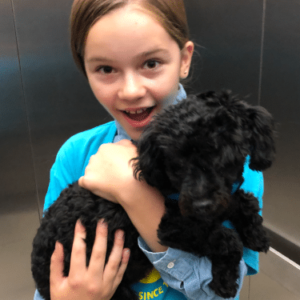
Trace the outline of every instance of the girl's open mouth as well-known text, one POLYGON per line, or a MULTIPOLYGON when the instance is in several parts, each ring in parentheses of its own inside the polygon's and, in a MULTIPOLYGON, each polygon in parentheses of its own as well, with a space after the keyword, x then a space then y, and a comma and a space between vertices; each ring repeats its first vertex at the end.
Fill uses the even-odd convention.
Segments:
POLYGON ((125 118, 130 125, 134 127, 143 127, 147 125, 151 120, 152 116, 152 112, 155 107, 155 106, 144 109, 138 110, 134 112, 129 112, 123 111, 125 118))

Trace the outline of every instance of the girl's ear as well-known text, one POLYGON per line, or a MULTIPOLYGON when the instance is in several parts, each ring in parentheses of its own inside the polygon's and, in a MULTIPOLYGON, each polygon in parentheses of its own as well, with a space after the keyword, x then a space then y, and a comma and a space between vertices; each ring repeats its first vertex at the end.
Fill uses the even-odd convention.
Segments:
POLYGON ((183 79, 187 78, 190 68, 193 54, 194 50, 194 44, 192 41, 188 41, 185 45, 183 49, 181 51, 181 63, 180 74, 180 78, 183 79))

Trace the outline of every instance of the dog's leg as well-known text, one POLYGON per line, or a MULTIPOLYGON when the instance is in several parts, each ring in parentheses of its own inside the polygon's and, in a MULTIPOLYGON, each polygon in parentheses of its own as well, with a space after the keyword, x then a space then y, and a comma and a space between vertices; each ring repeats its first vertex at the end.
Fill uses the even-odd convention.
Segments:
POLYGON ((215 291, 216 294, 224 298, 228 298, 235 297, 237 292, 238 288, 237 280, 239 276, 239 264, 243 254, 243 247, 242 243, 237 234, 234 230, 226 228, 222 226, 220 228, 215 230, 210 236, 208 242, 212 254, 208 255, 212 263, 212 271, 213 279, 209 285, 211 289, 215 291))
POLYGON ((212 271, 213 279, 210 286, 216 294, 224 298, 235 297, 238 287, 237 281, 239 274, 239 265, 243 252, 243 245, 237 234, 234 230, 226 228, 221 225, 213 225, 208 222, 203 222, 199 220, 183 217, 180 213, 177 201, 166 201, 167 212, 163 217, 158 229, 158 236, 162 244, 167 246, 185 251, 201 257, 206 256, 212 261, 212 271))
POLYGON ((269 241, 265 230, 262 225, 263 219, 259 214, 260 209, 259 204, 257 199, 254 195, 250 193, 246 193, 242 190, 238 190, 233 196, 233 198, 236 203, 238 208, 235 214, 229 218, 231 222, 232 222, 240 236, 241 239, 245 247, 249 248, 255 251, 263 252, 267 252, 269 248, 269 241))
POLYGON ((174 200, 166 199, 165 203, 166 205, 166 212, 161 221, 159 225, 158 233, 158 237, 162 245, 182 250, 190 253, 194 253, 200 256, 204 256, 207 252, 206 248, 206 244, 207 236, 209 232, 209 226, 200 221, 196 219, 184 217, 181 215, 180 210, 178 205, 178 201, 174 200))

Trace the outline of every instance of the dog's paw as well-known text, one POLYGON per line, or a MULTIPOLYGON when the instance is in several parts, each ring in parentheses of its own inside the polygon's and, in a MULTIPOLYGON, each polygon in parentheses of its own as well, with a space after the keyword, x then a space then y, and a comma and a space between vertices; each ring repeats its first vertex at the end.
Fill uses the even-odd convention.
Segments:
POLYGON ((261 235, 252 236, 250 240, 249 236, 245 238, 244 246, 252 250, 259 252, 263 252, 267 253, 269 249, 270 245, 269 240, 265 232, 266 231, 264 231, 259 234, 261 235))
POLYGON ((234 298, 236 296, 238 288, 238 284, 235 282, 230 282, 226 279, 228 278, 215 278, 210 282, 209 286, 217 295, 221 297, 226 299, 230 298, 234 298))

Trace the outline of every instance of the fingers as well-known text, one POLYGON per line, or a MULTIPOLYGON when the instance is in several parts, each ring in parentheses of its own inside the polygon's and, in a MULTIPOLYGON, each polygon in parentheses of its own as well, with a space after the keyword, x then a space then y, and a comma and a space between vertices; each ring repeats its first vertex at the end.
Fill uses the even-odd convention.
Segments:
POLYGON ((125 272, 128 265, 129 260, 130 256, 130 249, 124 248, 122 254, 122 261, 118 271, 115 278, 113 288, 117 288, 122 280, 125 272))
POLYGON ((71 256, 70 266, 69 279, 82 277, 86 269, 86 242, 85 244, 86 232, 84 227, 81 223, 79 219, 76 223, 75 228, 74 237, 71 256))
POLYGON ((92 251, 89 268, 89 273, 90 271, 91 276, 99 277, 99 275, 102 279, 105 262, 105 261, 107 246, 107 224, 103 219, 98 222, 96 230, 96 235, 95 240, 92 251))
POLYGON ((91 162, 93 162, 93 161, 95 157, 95 155, 92 155, 90 158, 88 166, 86 167, 84 176, 80 177, 78 181, 79 186, 83 188, 90 189, 91 189, 90 184, 91 186, 91 182, 90 178, 87 180, 86 176, 88 172, 87 171, 89 170, 91 162))
POLYGON ((123 251, 124 241, 124 232, 121 230, 117 230, 115 234, 115 238, 113 247, 111 252, 106 266, 104 271, 104 275, 106 279, 110 282, 114 282, 114 280, 116 277, 122 264, 123 251))
POLYGON ((86 266, 86 245, 84 240, 86 237, 86 230, 79 220, 78 220, 75 226, 74 238, 71 256, 70 269, 68 277, 63 276, 64 263, 63 262, 64 258, 63 247, 59 242, 56 242, 56 246, 51 258, 50 273, 50 287, 51 299, 67 300, 86 299, 111 299, 122 279, 129 260, 129 249, 123 249, 124 243, 124 234, 122 230, 116 230, 114 245, 109 257, 107 265, 105 265, 105 260, 107 248, 107 236, 108 232, 106 223, 102 220, 97 223, 96 236, 88 269, 86 266))
POLYGON ((80 187, 84 188, 85 187, 84 184, 84 177, 83 176, 79 178, 78 183, 80 187))
POLYGON ((95 242, 93 248, 90 262, 89 267, 89 277, 91 282, 95 277, 102 281, 105 287, 109 287, 113 290, 116 290, 122 280, 124 274, 128 264, 129 260, 130 253, 129 249, 123 249, 124 245, 124 232, 121 230, 117 230, 115 234, 115 238, 113 247, 108 260, 107 264, 105 266, 105 261, 107 246, 107 224, 101 220, 100 220, 97 225, 95 242))
POLYGON ((63 279, 63 270, 64 266, 63 262, 64 258, 63 248, 62 244, 61 244, 57 241, 55 245, 55 249, 51 257, 50 272, 50 284, 53 285, 54 285, 61 282, 63 279))

